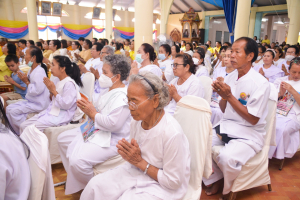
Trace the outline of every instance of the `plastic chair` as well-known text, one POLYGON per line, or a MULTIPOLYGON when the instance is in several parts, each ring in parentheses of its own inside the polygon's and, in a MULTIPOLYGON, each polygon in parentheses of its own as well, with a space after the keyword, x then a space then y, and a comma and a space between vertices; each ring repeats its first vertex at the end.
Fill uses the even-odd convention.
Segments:
POLYGON ((204 100, 205 99, 210 105, 211 101, 212 91, 212 87, 211 85, 213 81, 212 80, 210 77, 202 76, 200 76, 199 79, 204 88, 205 92, 204 100))
POLYGON ((190 178, 187 192, 183 200, 198 200, 200 197, 202 189, 202 176, 207 178, 211 175, 212 171, 211 144, 212 146, 212 125, 210 121, 211 116, 211 112, 210 107, 208 103, 205 99, 191 95, 187 95, 182 98, 177 104, 174 116, 181 126, 189 142, 190 154, 191 158, 190 171, 190 178))

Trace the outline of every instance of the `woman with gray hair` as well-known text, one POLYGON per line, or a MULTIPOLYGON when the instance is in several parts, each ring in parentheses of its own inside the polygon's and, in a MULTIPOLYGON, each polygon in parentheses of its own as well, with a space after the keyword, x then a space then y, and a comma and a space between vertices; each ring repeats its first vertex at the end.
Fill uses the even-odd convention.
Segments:
POLYGON ((141 199, 145 200, 168 199, 177 200, 182 199, 186 192, 189 180, 190 170, 190 155, 188 141, 179 124, 172 116, 164 111, 164 107, 168 104, 169 98, 168 89, 159 77, 150 72, 144 72, 138 75, 133 75, 130 77, 126 101, 128 104, 133 119, 130 126, 130 140, 128 141, 124 138, 117 143, 118 153, 128 162, 118 167, 93 177, 84 190, 81 196, 81 200, 109 199, 110 200, 124 199, 137 200, 141 199))
POLYGON ((129 133, 131 117, 127 103, 123 100, 127 98, 127 89, 122 81, 127 79, 130 71, 130 61, 126 57, 119 55, 106 55, 103 61, 104 62, 102 70, 103 72, 99 78, 99 82, 102 88, 106 88, 102 93, 98 100, 96 107, 93 106, 92 102, 82 99, 77 101, 77 105, 88 117, 88 121, 80 127, 64 132, 58 136, 59 149, 63 164, 67 174, 67 180, 65 193, 68 195, 82 190, 93 176, 93 166, 103 162, 119 154, 116 145, 121 138, 129 139, 129 133))

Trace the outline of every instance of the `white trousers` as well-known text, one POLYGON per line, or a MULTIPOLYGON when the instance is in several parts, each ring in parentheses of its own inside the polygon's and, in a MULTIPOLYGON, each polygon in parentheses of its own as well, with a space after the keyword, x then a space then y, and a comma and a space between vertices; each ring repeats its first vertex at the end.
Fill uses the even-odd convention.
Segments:
POLYGON ((117 155, 118 155, 117 148, 113 146, 106 148, 101 147, 95 144, 88 142, 84 142, 80 129, 80 127, 74 129, 66 131, 62 133, 58 136, 58 141, 59 149, 63 164, 67 174, 66 190, 65 193, 66 195, 74 193, 82 190, 94 175, 93 170, 93 166, 101 163, 117 155))
POLYGON ((79 200, 138 200, 159 200, 161 199, 148 193, 141 191, 137 191, 135 187, 138 181, 137 177, 132 176, 125 168, 125 164, 118 167, 108 171, 102 174, 98 174, 98 175, 92 178, 83 191, 79 200))
POLYGON ((214 128, 213 131, 212 146, 225 145, 220 151, 220 153, 217 157, 217 162, 212 161, 212 167, 214 171, 212 175, 206 180, 203 176, 203 181, 205 185, 209 185, 223 178, 224 178, 224 182, 223 195, 228 194, 231 190, 233 183, 241 171, 242 167, 248 160, 256 155, 255 150, 248 143, 248 141, 251 145, 251 141, 243 139, 235 139, 231 140, 226 144, 217 137, 216 133, 214 128))
POLYGON ((212 127, 215 127, 216 123, 217 125, 223 117, 223 113, 220 108, 221 107, 211 107, 213 106, 210 107, 212 112, 211 119, 212 127))
POLYGON ((43 132, 46 128, 50 127, 52 126, 46 125, 37 121, 39 117, 38 118, 38 114, 32 117, 33 118, 28 119, 22 123, 21 122, 20 129, 20 134, 22 134, 22 133, 26 127, 31 125, 34 124, 37 129, 43 132))

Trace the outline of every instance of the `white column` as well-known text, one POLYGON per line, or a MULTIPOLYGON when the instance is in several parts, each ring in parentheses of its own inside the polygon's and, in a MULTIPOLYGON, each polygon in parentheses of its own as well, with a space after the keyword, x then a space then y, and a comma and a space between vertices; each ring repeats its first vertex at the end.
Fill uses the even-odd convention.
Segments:
POLYGON ((36 4, 36 0, 26 0, 27 10, 28 30, 29 28, 29 39, 34 41, 38 41, 38 28, 37 17, 36 4))
POLYGON ((274 17, 273 16, 269 16, 268 19, 267 32, 268 38, 270 41, 271 42, 272 42, 273 28, 274 21, 274 17))
POLYGON ((125 27, 130 27, 130 24, 129 13, 128 9, 126 9, 124 15, 124 23, 125 27))
POLYGON ((108 39, 110 42, 112 38, 112 30, 113 26, 112 28, 113 16, 113 10, 112 8, 113 4, 113 0, 105 0, 105 25, 106 23, 105 27, 106 39, 108 39))
POLYGON ((236 17, 235 29, 234 34, 234 38, 235 40, 241 37, 246 37, 248 36, 249 20, 251 4, 251 0, 242 0, 238 1, 236 17))
POLYGON ((74 24, 80 25, 80 9, 79 5, 74 5, 74 24))
POLYGON ((300 1, 298 0, 289 0, 288 2, 287 0, 288 14, 289 19, 290 17, 289 30, 288 28, 287 44, 288 44, 292 45, 297 43, 299 35, 300 24, 298 19, 300 7, 300 1))
POLYGON ((135 47, 134 46, 136 52, 140 46, 144 43, 148 43, 152 45, 153 39, 152 40, 153 32, 153 0, 135 0, 135 22, 134 29, 135 33, 134 37, 135 43, 134 41, 135 47))
POLYGON ((253 7, 251 10, 250 18, 249 23, 249 30, 248 37, 253 38, 254 36, 255 23, 256 19, 256 15, 257 7, 253 7))
POLYGON ((168 17, 170 12, 170 10, 174 0, 160 0, 161 14, 161 19, 160 17, 161 22, 160 27, 160 34, 166 34, 167 30, 168 17))
POLYGON ((15 21, 14 16, 13 1, 11 0, 6 0, 4 1, 6 12, 7 20, 15 21))

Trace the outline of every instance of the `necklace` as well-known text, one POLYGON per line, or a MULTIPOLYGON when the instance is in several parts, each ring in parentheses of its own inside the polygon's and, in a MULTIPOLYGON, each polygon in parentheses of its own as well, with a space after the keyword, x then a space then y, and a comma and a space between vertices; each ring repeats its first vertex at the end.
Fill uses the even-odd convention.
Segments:
POLYGON ((160 118, 161 115, 163 110, 162 109, 159 116, 151 128, 147 129, 149 130, 153 128, 157 123, 160 118))

